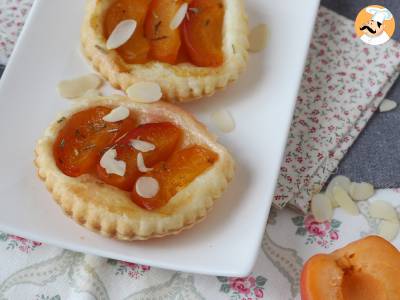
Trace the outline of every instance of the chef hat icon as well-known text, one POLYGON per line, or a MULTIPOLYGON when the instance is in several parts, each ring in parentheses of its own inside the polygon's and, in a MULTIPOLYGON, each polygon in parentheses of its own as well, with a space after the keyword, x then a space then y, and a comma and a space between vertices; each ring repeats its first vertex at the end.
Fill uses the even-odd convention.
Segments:
POLYGON ((382 24, 385 20, 389 20, 393 17, 391 12, 387 9, 385 8, 367 7, 366 10, 368 13, 373 15, 372 18, 372 20, 378 22, 382 24))

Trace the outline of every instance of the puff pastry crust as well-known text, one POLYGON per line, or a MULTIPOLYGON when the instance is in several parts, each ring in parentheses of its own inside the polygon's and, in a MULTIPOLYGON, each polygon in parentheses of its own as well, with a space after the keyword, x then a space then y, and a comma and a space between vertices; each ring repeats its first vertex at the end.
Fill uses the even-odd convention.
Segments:
POLYGON ((219 198, 234 174, 234 160, 224 147, 217 143, 215 137, 208 132, 206 128, 189 114, 177 107, 167 103, 143 104, 135 103, 126 97, 117 96, 83 100, 72 109, 59 116, 58 120, 63 117, 67 118, 77 112, 93 106, 104 106, 115 107, 121 105, 127 106, 141 124, 145 123, 167 121, 175 124, 183 129, 184 135, 181 148, 195 143, 206 147, 217 153, 219 157, 212 167, 198 177, 185 188, 179 192, 162 208, 152 211, 146 210, 136 205, 130 198, 129 193, 104 183, 92 175, 87 174, 74 178, 63 174, 56 165, 53 154, 52 148, 59 131, 63 126, 63 122, 55 121, 47 128, 43 137, 37 142, 35 163, 37 167, 39 176, 44 182, 56 201, 68 216, 85 227, 106 236, 122 240, 142 240, 176 234, 202 220, 213 205, 214 201, 219 198))
POLYGON ((174 102, 183 102, 206 96, 212 95, 216 90, 225 88, 229 82, 236 80, 246 65, 248 56, 248 25, 243 0, 223 0, 225 9, 223 28, 223 44, 224 62, 221 66, 212 68, 198 67, 188 63, 173 65, 154 61, 143 64, 126 64, 115 50, 107 50, 102 28, 105 13, 113 0, 87 0, 86 13, 81 31, 81 37, 82 51, 94 67, 116 88, 126 90, 129 86, 138 81, 148 81, 157 82, 162 88, 164 100, 174 102))

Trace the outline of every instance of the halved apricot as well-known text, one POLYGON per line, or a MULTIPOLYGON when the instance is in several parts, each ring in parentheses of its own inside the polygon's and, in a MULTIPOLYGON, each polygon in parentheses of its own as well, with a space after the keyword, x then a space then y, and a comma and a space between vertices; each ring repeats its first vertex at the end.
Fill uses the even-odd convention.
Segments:
POLYGON ((183 23, 182 29, 184 38, 185 46, 190 57, 192 63, 198 66, 205 67, 217 67, 223 63, 222 38, 223 23, 224 17, 224 7, 221 0, 192 0, 189 6, 188 14, 183 23))
POLYGON ((67 122, 58 134, 53 146, 53 154, 58 168, 65 174, 69 176, 76 177, 91 171, 100 158, 100 152, 129 131, 136 127, 136 123, 131 117, 121 121, 112 123, 104 121, 102 118, 110 112, 110 108, 100 106, 76 113, 63 122, 67 122))
POLYGON ((301 276, 301 296, 302 300, 319 300, 323 299, 340 300, 379 300, 400 299, 400 252, 392 245, 387 241, 377 236, 370 236, 354 242, 341 249, 337 250, 330 254, 321 254, 311 257, 304 266, 301 276))
POLYGON ((119 23, 124 20, 133 19, 137 22, 136 30, 130 39, 124 44, 117 49, 118 54, 122 57, 124 61, 131 64, 140 63, 146 63, 148 60, 148 53, 151 45, 144 35, 144 24, 150 0, 116 0, 111 4, 106 13, 103 26, 105 37, 108 38, 119 23))
POLYGON ((152 198, 144 198, 139 195, 134 186, 132 193, 132 200, 138 205, 149 210, 153 210, 164 206, 173 196, 192 182, 195 178, 203 173, 217 161, 218 155, 212 151, 199 145, 195 145, 188 148, 177 151, 166 161, 161 162, 155 165, 153 170, 143 175, 157 179, 159 186, 159 192, 152 198))
POLYGON ((174 17, 180 7, 185 2, 182 0, 152 0, 146 19, 145 26, 145 32, 146 36, 150 41, 150 55, 152 59, 171 64, 175 64, 181 44, 179 29, 171 29, 170 26, 171 21, 174 17))
POLYGON ((160 161, 166 160, 173 152, 180 141, 182 133, 181 129, 177 127, 174 124, 167 122, 162 123, 151 123, 139 126, 131 131, 114 146, 117 152, 116 160, 121 160, 126 162, 126 171, 124 176, 120 176, 115 174, 107 174, 106 170, 97 164, 97 176, 106 183, 117 187, 127 191, 131 190, 136 180, 141 174, 137 167, 137 156, 139 152, 131 146, 131 142, 135 139, 148 142, 154 145, 156 149, 142 153, 146 167, 150 167, 160 161))

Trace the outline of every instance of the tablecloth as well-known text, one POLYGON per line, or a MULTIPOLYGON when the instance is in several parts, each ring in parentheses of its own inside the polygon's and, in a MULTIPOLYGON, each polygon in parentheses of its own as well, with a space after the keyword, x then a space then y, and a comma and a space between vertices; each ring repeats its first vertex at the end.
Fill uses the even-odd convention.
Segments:
MULTIPOLYGON (((270 299, 299 299, 299 277, 303 262, 315 253, 331 251, 363 236, 376 232, 378 223, 368 215, 368 202, 358 202, 361 213, 358 217, 350 217, 340 210, 336 210, 332 222, 317 223, 311 215, 302 215, 286 209, 280 210, 272 209, 269 218, 259 255, 254 268, 250 275, 244 278, 231 278, 190 274, 160 269, 128 262, 118 261, 70 251, 43 244, 5 233, 0 233, 0 299, 33 299, 48 300, 71 299, 220 299, 243 300, 270 299)), ((0 58, 5 63, 12 48, 12 44, 1 44, 7 40, 14 41, 30 6, 31 0, 0 0, 0 58), (5 31, 4 24, 11 24, 5 31)), ((382 199, 392 202, 400 212, 400 189, 378 191, 372 200, 382 199)), ((319 21, 328 22, 337 16, 328 10, 321 8, 319 21)), ((394 241, 395 246, 400 247, 400 237, 394 241)), ((247 234, 251 234, 250 227, 247 234)), ((314 130, 322 130, 318 127, 314 130)))
MULTIPOLYGON (((359 136, 339 165, 338 174, 346 175, 359 182, 362 181, 371 182, 375 187, 384 188, 396 187, 400 186, 400 170, 400 158, 397 154, 400 147, 400 114, 400 79, 398 78, 389 92, 386 97, 398 103, 398 108, 390 112, 382 114, 376 114, 371 118, 366 127, 359 136)), ((348 18, 354 20, 360 10, 374 2, 368 0, 321 0, 321 4, 348 18)), ((380 0, 379 4, 389 9, 398 21, 400 14, 400 2, 397 0, 380 0)), ((400 40, 400 31, 398 26, 392 38, 398 41, 400 40)))
MULTIPOLYGON (((359 202, 361 213, 358 217, 350 217, 340 210, 336 210, 332 222, 317 223, 311 215, 300 215, 290 210, 272 210, 269 218, 258 259, 253 270, 249 276, 244 278, 231 278, 180 273, 127 262, 113 260, 61 249, 4 233, 0 233, 0 299, 23 300, 27 299, 46 300, 75 299, 173 299, 247 300, 268 299, 280 300, 299 299, 299 276, 304 261, 314 254, 322 252, 329 252, 363 236, 376 232, 378 223, 368 215, 368 202, 359 202)), ((370 200, 383 199, 394 204, 400 213, 400 189, 396 190, 381 190, 370 200)), ((394 241, 395 246, 400 247, 400 237, 394 241)), ((251 234, 250 227, 247 234, 251 234)))

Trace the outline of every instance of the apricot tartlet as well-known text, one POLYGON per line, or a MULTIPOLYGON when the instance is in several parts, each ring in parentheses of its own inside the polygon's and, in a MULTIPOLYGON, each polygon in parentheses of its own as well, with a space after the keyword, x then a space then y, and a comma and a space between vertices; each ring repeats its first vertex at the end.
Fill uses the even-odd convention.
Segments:
POLYGON ((234 161, 225 148, 216 142, 214 136, 210 134, 204 126, 187 113, 171 104, 159 102, 151 105, 132 102, 128 97, 112 96, 83 100, 71 110, 63 114, 48 127, 44 135, 37 143, 35 163, 38 169, 38 174, 66 214, 82 225, 101 234, 123 240, 141 240, 178 233, 203 219, 213 204, 215 199, 219 198, 234 174, 234 161))
POLYGON ((223 88, 231 81, 236 80, 246 64, 248 53, 248 25, 243 0, 120 0, 87 0, 86 14, 81 32, 81 39, 83 52, 95 68, 115 87, 125 90, 134 83, 140 81, 149 81, 158 83, 162 89, 165 100, 182 102, 212 94, 217 90, 223 88))

